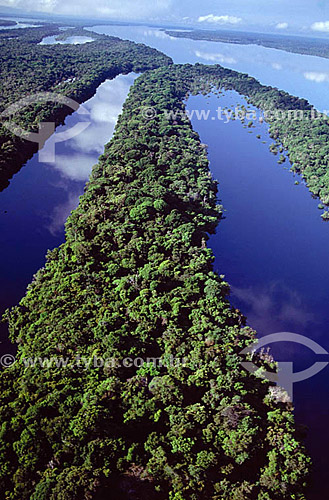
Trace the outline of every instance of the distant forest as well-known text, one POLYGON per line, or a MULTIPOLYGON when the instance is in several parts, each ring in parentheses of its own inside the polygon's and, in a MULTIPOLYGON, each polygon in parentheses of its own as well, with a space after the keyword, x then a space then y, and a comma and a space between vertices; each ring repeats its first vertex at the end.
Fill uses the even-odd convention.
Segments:
POLYGON ((325 39, 306 37, 287 35, 282 35, 258 33, 238 32, 234 31, 206 30, 177 31, 165 30, 168 35, 179 38, 187 38, 195 40, 205 40, 209 41, 247 45, 251 44, 256 45, 283 50, 284 51, 307 55, 312 55, 325 58, 329 58, 329 41, 325 39))
MULTIPOLYGON (((245 325, 245 318, 229 304, 229 284, 213 270, 214 257, 206 242, 223 215, 217 199, 217 185, 211 176, 205 148, 184 112, 184 99, 190 93, 208 92, 215 84, 235 85, 266 104, 274 100, 270 92, 245 75, 239 76, 217 66, 170 65, 145 73, 136 80, 125 103, 113 137, 95 166, 77 209, 73 211, 66 224, 66 243, 48 253, 46 265, 35 276, 20 304, 6 313, 11 340, 18 345, 17 362, 0 375, 0 493, 9 500, 104 500, 110 497, 125 500, 284 500, 303 500, 310 466, 303 444, 303 431, 295 425, 292 406, 283 390, 245 370, 241 365, 241 350, 255 341, 255 332, 245 325), (171 110, 179 111, 175 120, 167 116, 171 110), (123 359, 138 360, 125 366, 123 359)), ((259 366, 275 372, 277 364, 264 352, 251 358, 259 366)), ((294 97, 273 93, 282 104, 294 105, 294 97)))
MULTIPOLYGON (((147 46, 104 35, 100 35, 78 28, 62 32, 55 24, 34 28, 0 30, 0 116, 2 122, 6 121, 7 117, 1 117, 7 107, 23 98, 41 92, 50 91, 69 97, 80 103, 92 97, 99 85, 107 78, 113 78, 121 73, 127 74, 132 71, 139 72, 170 64, 171 59, 158 51, 147 46), (95 38, 93 42, 77 45, 40 45, 42 38, 56 34, 61 40, 73 35, 82 35, 95 38)), ((37 144, 23 139, 15 135, 0 123, 0 190, 8 186, 8 181, 37 150, 37 144)), ((51 102, 30 104, 10 118, 25 130, 37 132, 41 121, 54 121, 57 126, 72 110, 66 106, 51 102)))
POLYGON ((0 26, 7 27, 11 26, 15 26, 17 24, 16 21, 15 21, 0 19, 0 26))

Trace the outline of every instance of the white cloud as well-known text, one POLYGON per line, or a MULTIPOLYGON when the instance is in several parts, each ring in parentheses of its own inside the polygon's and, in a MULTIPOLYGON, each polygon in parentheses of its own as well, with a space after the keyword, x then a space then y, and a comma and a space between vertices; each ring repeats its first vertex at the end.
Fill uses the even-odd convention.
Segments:
POLYGON ((240 306, 246 313, 248 317, 248 323, 259 332, 270 331, 281 331, 282 325, 286 325, 289 329, 289 324, 312 325, 315 321, 315 317, 308 309, 304 302, 303 298, 298 291, 291 289, 283 282, 278 281, 270 283, 265 286, 244 288, 231 287, 232 293, 232 298, 239 298, 240 306))
POLYGON ((305 72, 304 75, 304 77, 308 80, 318 83, 328 82, 329 80, 329 75, 328 73, 316 72, 305 72))
POLYGON ((64 40, 56 40, 56 35, 54 36, 45 37, 40 43, 40 45, 44 45, 61 44, 61 45, 70 44, 74 45, 88 43, 94 41, 94 39, 89 37, 81 36, 71 36, 64 40))
POLYGON ((35 11, 59 14, 83 16, 93 17, 91 18, 101 17, 105 18, 108 17, 122 19, 142 19, 149 18, 160 15, 161 16, 170 14, 172 6, 172 0, 156 0, 152 2, 148 0, 112 0, 109 2, 106 0, 93 0, 92 4, 89 0, 1 0, 1 5, 4 6, 20 8, 26 11, 35 11))
POLYGON ((28 11, 53 12, 55 12, 58 7, 59 1, 57 0, 1 0, 1 6, 6 6, 10 7, 19 8, 28 11))
POLYGON ((311 29, 315 31, 329 32, 329 21, 325 21, 323 22, 316 22, 312 24, 311 29))
POLYGON ((287 22, 281 22, 276 25, 276 29, 287 29, 289 25, 288 24, 287 22))
POLYGON ((198 22, 206 22, 220 24, 237 24, 241 22, 242 20, 241 18, 233 16, 225 15, 218 16, 213 14, 210 14, 205 16, 201 16, 198 18, 198 22))
POLYGON ((72 210, 73 210, 78 206, 79 200, 79 194, 69 193, 67 201, 61 204, 54 208, 53 213, 49 216, 50 220, 46 226, 50 233, 54 236, 56 236, 62 232, 63 232, 65 223, 72 210))
POLYGON ((278 70, 282 70, 283 68, 281 64, 279 63, 274 63, 276 62, 272 63, 272 65, 273 69, 278 70))
POLYGON ((228 56, 226 56, 220 53, 208 53, 199 51, 195 51, 195 55, 200 58, 209 61, 220 63, 234 64, 238 62, 233 58, 228 56))
MULTIPOLYGON (((167 35, 164 31, 153 29, 149 29, 151 30, 145 30, 143 34, 144 34, 144 36, 148 37, 152 36, 161 39, 176 41, 177 41, 177 38, 167 35)), ((175 31, 185 31, 183 30, 172 30, 175 31)), ((188 31, 190 30, 185 30, 188 31)))
POLYGON ((57 154, 56 157, 56 162, 54 166, 60 172, 63 177, 76 181, 85 181, 89 178, 94 162, 94 157, 86 155, 80 154, 61 155, 57 154))
POLYGON ((133 75, 120 75, 113 80, 107 81, 98 89, 96 94, 89 103, 83 104, 90 112, 90 117, 92 122, 92 126, 87 128, 84 132, 72 139, 71 143, 76 151, 87 154, 93 152, 100 154, 103 152, 105 144, 109 141, 113 134, 117 119, 122 110, 122 106, 127 96, 134 79, 133 75))

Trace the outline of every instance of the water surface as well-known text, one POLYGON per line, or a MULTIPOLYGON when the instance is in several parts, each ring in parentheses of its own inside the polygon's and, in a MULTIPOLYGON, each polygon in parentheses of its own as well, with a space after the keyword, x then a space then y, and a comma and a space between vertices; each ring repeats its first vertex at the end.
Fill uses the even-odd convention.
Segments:
MULTIPOLYGON (((329 351, 329 309, 327 305, 329 278, 329 225, 321 220, 318 201, 313 199, 301 179, 288 171, 289 163, 278 165, 277 158, 268 151, 269 140, 266 125, 257 124, 255 129, 244 129, 240 122, 225 123, 216 119, 217 98, 197 96, 189 98, 188 109, 212 109, 211 120, 191 119, 203 142, 208 143, 212 174, 219 180, 220 197, 226 210, 226 217, 209 243, 216 256, 215 266, 219 273, 225 275, 232 287, 232 303, 241 309, 260 336, 281 331, 292 331, 313 339, 329 351)), ((2 285, 0 294, 3 307, 16 304, 22 296, 34 273, 43 265, 46 249, 59 245, 64 239, 63 224, 68 214, 77 204, 91 169, 112 133, 115 121, 134 76, 130 75, 103 84, 87 106, 91 106, 92 124, 78 139, 59 144, 55 164, 40 164, 36 156, 14 177, 9 188, 0 194, 0 212, 2 257, 0 271, 2 285)), ((321 111, 329 109, 329 60, 252 45, 245 46, 170 37, 161 30, 147 26, 96 26, 90 30, 144 43, 161 50, 178 63, 216 63, 252 75, 264 84, 275 86, 297 96, 306 98, 321 111)), ((329 413, 328 368, 317 376, 295 386, 294 399, 297 420, 310 426, 308 444, 316 465, 316 484, 309 500, 322 500, 327 475, 326 453, 329 443, 327 424, 329 413)), ((312 365, 314 360, 309 351, 286 345, 277 354, 286 353, 299 370, 312 365)), ((242 103, 242 99, 232 91, 221 97, 220 106, 242 103)), ((66 126, 71 126, 77 118, 73 115, 66 120, 66 126)))
POLYGON ((329 110, 329 59, 312 56, 296 54, 255 45, 237 45, 225 43, 193 40, 169 36, 162 30, 148 26, 99 26, 85 28, 98 33, 111 35, 137 42, 144 43, 161 51, 172 57, 175 63, 187 63, 220 64, 228 68, 247 73, 259 80, 262 84, 277 87, 297 96, 308 99, 315 107, 321 111, 329 110))
POLYGON ((74 44, 72 45, 82 44, 94 41, 94 39, 90 37, 82 36, 72 36, 68 37, 64 40, 58 40, 55 38, 59 35, 56 35, 52 36, 44 37, 40 43, 40 45, 47 45, 60 44, 64 45, 65 44, 74 44))
MULTIPOLYGON (((287 170, 291 166, 287 160, 282 166, 277 163, 278 157, 270 153, 269 146, 272 142, 268 134, 268 126, 255 121, 255 128, 243 128, 241 121, 216 120, 218 106, 234 109, 237 104, 248 106, 243 98, 235 92, 227 92, 218 98, 214 95, 189 97, 187 109, 192 117, 193 128, 200 134, 202 142, 208 145, 211 172, 219 183, 219 196, 225 208, 225 218, 219 224, 216 235, 210 238, 209 244, 215 255, 215 270, 224 276, 231 286, 231 303, 247 316, 248 324, 256 329, 259 337, 280 332, 293 332, 314 340, 329 352, 329 312, 328 301, 329 279, 329 224, 321 219, 317 200, 313 199, 301 178, 287 170), (198 119, 195 110, 211 110, 208 120, 198 119)), ((329 413, 329 366, 318 375, 294 386, 294 401, 297 421, 309 425, 308 447, 314 460, 316 470, 315 479, 316 485, 308 499, 322 499, 327 468, 327 458, 323 451, 329 447, 328 421, 329 413)), ((280 361, 293 362, 295 372, 304 370, 320 360, 308 348, 284 342, 270 347, 276 359, 280 361)))
MULTIPOLYGON (((8 307, 16 305, 25 293, 26 287, 31 281, 34 273, 44 265, 47 250, 59 246, 64 240, 64 223, 70 213, 77 205, 93 166, 103 152, 104 146, 112 136, 117 119, 130 88, 137 75, 132 73, 128 75, 121 75, 100 85, 94 97, 83 104, 84 108, 89 112, 83 119, 91 124, 81 134, 67 141, 56 143, 55 163, 41 163, 37 154, 13 177, 8 188, 0 193, 0 238, 1 252, 0 275, 0 314, 8 307)), ((74 113, 66 118, 65 125, 57 128, 56 133, 68 130, 81 120, 81 115, 74 113)), ((5 325, 0 325, 2 344, 0 351, 5 354, 11 348, 6 340, 7 330, 5 325)))

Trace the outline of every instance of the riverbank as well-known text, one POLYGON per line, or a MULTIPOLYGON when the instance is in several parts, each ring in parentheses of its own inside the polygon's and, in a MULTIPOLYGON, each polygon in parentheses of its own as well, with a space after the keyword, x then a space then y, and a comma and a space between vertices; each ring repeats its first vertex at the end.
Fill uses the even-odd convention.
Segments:
MULTIPOLYGON (((172 63, 170 58, 151 48, 104 35, 94 34, 95 41, 82 45, 40 45, 41 40, 46 36, 58 34, 62 40, 74 34, 80 35, 83 30, 79 29, 62 32, 55 26, 39 27, 20 30, 2 31, 0 40, 1 46, 1 72, 0 77, 5 83, 1 103, 1 111, 7 120, 6 109, 11 105, 29 97, 32 101, 28 106, 21 104, 15 115, 15 122, 24 130, 38 132, 39 122, 52 122, 57 126, 62 123, 65 117, 73 112, 71 108, 58 102, 38 103, 33 98, 41 92, 53 92, 74 100, 78 105, 93 96, 100 83, 121 74, 127 74, 132 71, 140 72, 172 63)), ((38 149, 38 144, 11 133, 3 123, 0 128, 0 189, 4 189, 12 176, 38 149)), ((9 113, 11 119, 13 113, 9 113)))
POLYGON ((226 43, 242 45, 256 45, 304 55, 311 55, 324 58, 329 58, 329 43, 326 39, 311 37, 258 33, 232 31, 210 30, 186 30, 178 31, 166 29, 165 32, 168 36, 179 38, 188 38, 194 40, 203 40, 220 43, 226 43))
POLYGON ((250 499, 256 496, 284 498, 291 496, 302 499, 309 463, 300 440, 302 434, 294 427, 291 405, 283 400, 273 385, 258 379, 240 366, 238 353, 254 339, 254 331, 244 327, 244 318, 228 302, 229 285, 212 270, 213 255, 206 245, 209 234, 214 232, 222 213, 216 199, 217 187, 211 177, 205 150, 187 118, 168 119, 169 110, 184 111, 183 101, 187 91, 201 91, 198 69, 164 68, 142 75, 133 86, 117 124, 115 134, 93 171, 79 205, 66 222, 66 243, 48 254, 46 266, 38 272, 19 306, 7 314, 12 340, 18 344, 17 362, 1 375, 3 404, 8 410, 2 416, 6 431, 3 437, 8 446, 0 457, 9 472, 3 479, 3 488, 16 492, 13 499, 25 500, 33 494, 50 498, 64 491, 69 497, 78 480, 77 494, 84 498, 87 491, 99 493, 109 488, 117 494, 124 494, 132 469, 139 471, 129 490, 161 499, 185 494, 193 498, 226 498, 233 493, 250 499), (67 358, 65 366, 25 365, 25 359, 67 358), (76 359, 92 359, 97 351, 98 358, 116 360, 111 364, 98 363, 86 372, 76 359), (175 363, 162 363, 160 367, 143 361, 150 358, 175 359, 175 363), (22 424, 13 426, 18 403, 22 424), (124 366, 120 361, 127 358, 142 361, 124 366), (143 111, 151 105, 157 112, 150 117, 143 111), (24 471, 16 465, 23 453, 25 458, 24 471), (29 433, 28 446, 34 450, 30 454, 25 444, 27 428, 29 433), (46 468, 50 460, 57 462, 55 469, 46 468), (24 475, 24 482, 18 482, 18 471, 24 475), (19 397, 24 386, 24 403, 19 397), (33 423, 28 417, 33 411, 33 423))

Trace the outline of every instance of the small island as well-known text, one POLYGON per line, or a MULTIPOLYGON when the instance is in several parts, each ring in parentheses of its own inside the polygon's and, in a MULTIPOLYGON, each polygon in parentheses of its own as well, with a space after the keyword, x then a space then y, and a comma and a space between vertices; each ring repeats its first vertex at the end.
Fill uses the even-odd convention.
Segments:
POLYGON ((17 25, 17 22, 16 21, 0 19, 0 27, 8 27, 17 25))

